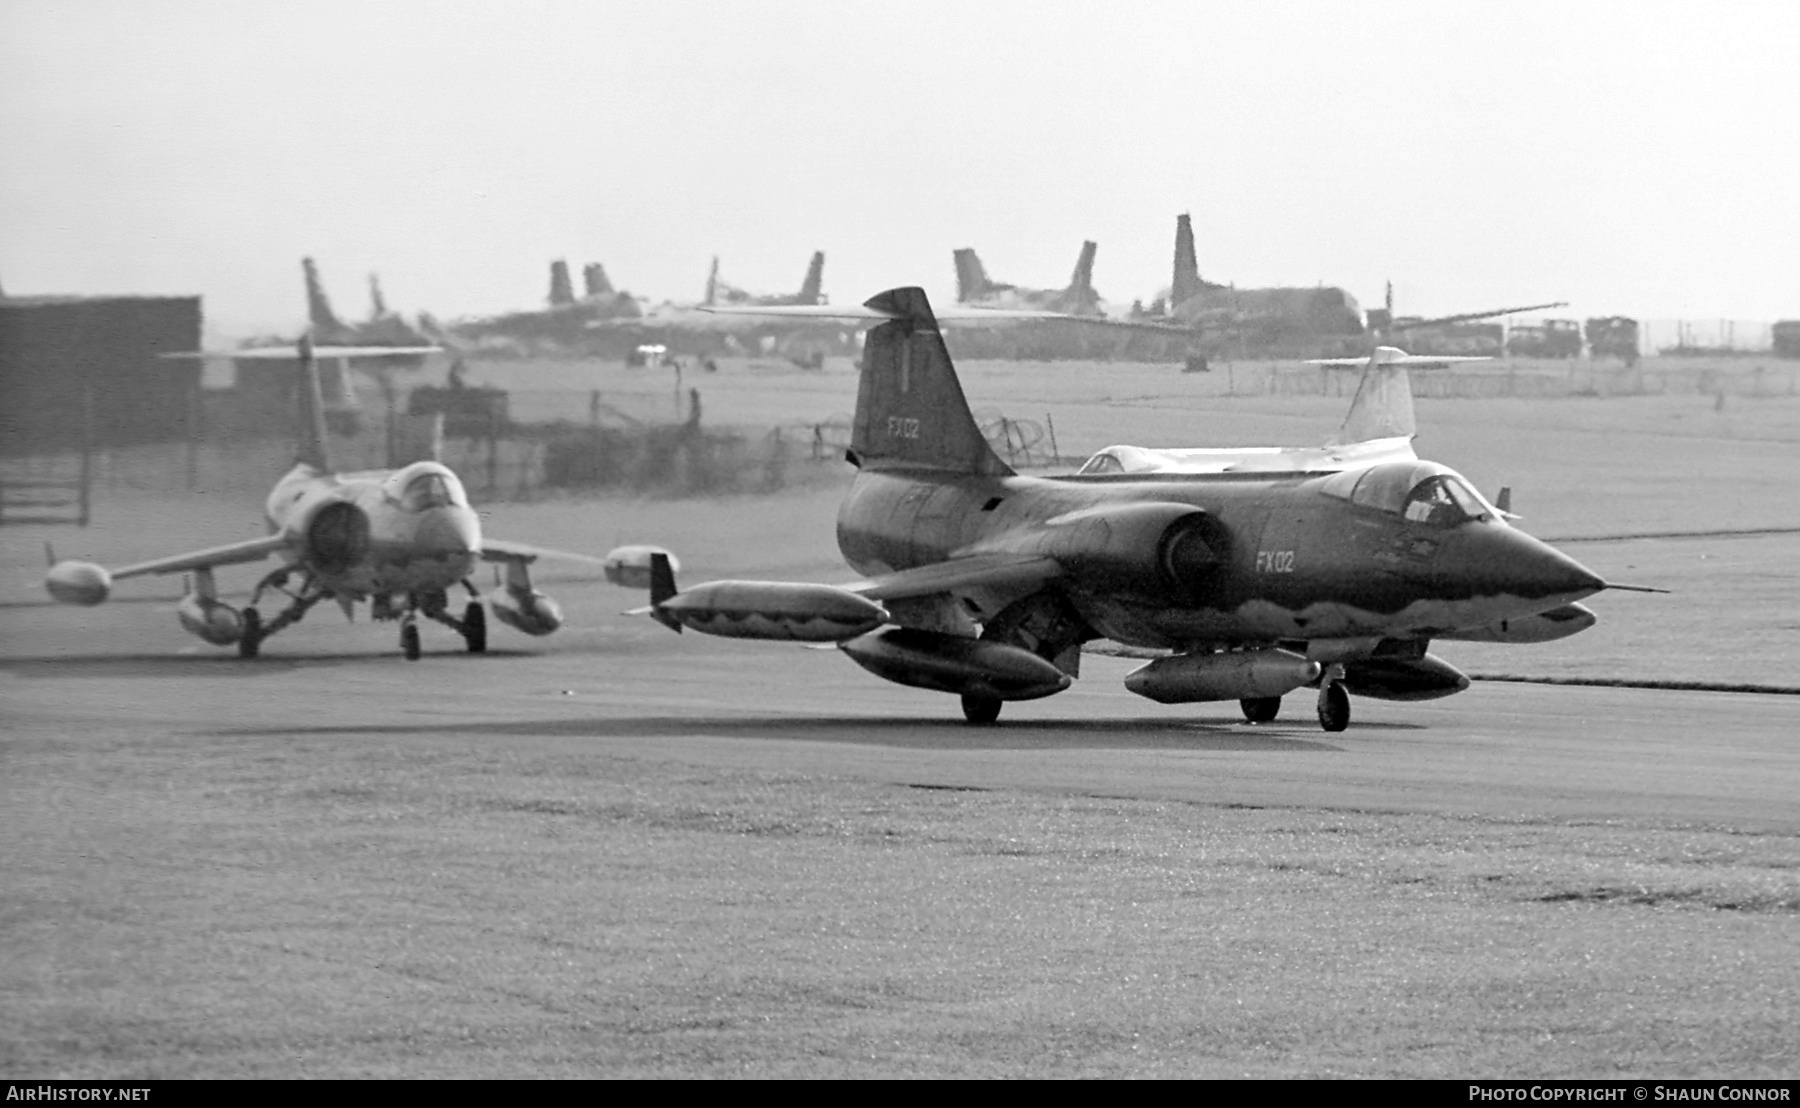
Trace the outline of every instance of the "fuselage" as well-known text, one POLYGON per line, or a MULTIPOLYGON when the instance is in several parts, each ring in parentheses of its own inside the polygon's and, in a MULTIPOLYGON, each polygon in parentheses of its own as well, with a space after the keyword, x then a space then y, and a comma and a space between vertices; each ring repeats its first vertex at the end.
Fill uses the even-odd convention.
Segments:
POLYGON ((944 476, 921 470, 866 470, 859 474, 838 515, 839 548, 857 571, 873 575, 990 551, 1049 555, 1066 567, 1059 584, 1096 633, 1124 643, 1176 649, 1323 640, 1421 639, 1545 611, 1599 591, 1604 582, 1568 557, 1514 529, 1449 468, 1415 459, 1337 473, 1066 477, 1061 478, 944 476))
POLYGON ((270 530, 288 538, 289 562, 313 575, 328 592, 341 597, 361 598, 373 595, 441 591, 468 577, 481 550, 480 523, 457 476, 437 462, 420 462, 392 471, 325 473, 301 464, 276 484, 264 511, 270 530))

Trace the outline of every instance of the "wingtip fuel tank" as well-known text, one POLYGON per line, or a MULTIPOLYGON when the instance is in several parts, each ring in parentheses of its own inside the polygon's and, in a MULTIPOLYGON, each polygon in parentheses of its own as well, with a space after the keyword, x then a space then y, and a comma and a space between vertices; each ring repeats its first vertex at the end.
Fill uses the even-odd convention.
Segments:
POLYGON ((50 568, 46 575, 45 588, 57 602, 88 606, 102 604, 110 595, 111 577, 105 568, 97 564, 77 561, 63 561, 50 568))
POLYGON ((700 632, 723 637, 813 642, 836 642, 857 637, 887 622, 888 612, 879 604, 843 588, 822 584, 725 580, 709 582, 654 603, 663 620, 700 632))
POLYGON ((608 552, 603 561, 603 573, 609 583, 625 588, 648 589, 652 587, 653 557, 660 555, 666 558, 671 572, 679 572, 680 564, 676 556, 665 548, 651 545, 634 544, 619 546, 608 552))

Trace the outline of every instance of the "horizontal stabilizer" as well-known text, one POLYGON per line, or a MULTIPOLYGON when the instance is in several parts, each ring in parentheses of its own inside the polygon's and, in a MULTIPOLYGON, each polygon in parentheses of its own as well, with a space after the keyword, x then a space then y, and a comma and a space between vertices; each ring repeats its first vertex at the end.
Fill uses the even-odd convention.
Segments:
POLYGON ((1382 346, 1377 348, 1371 356, 1306 360, 1305 364, 1348 367, 1381 366, 1404 366, 1410 368, 1443 368, 1455 363, 1493 360, 1487 356, 1460 356, 1414 355, 1394 347, 1382 346))
MULTIPOLYGON (((293 360, 301 357, 298 346, 270 346, 237 349, 171 352, 159 354, 158 358, 195 360, 212 358, 242 360, 293 360)), ((339 346, 315 345, 312 349, 314 358, 371 358, 427 355, 442 352, 444 348, 439 346, 418 346, 402 347, 380 346, 339 346)))

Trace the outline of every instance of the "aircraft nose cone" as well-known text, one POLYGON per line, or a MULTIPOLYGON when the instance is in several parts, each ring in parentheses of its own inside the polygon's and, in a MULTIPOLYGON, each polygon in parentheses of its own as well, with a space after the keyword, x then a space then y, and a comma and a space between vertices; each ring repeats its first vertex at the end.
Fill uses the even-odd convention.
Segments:
POLYGON ((421 520, 418 533, 421 544, 440 554, 459 555, 480 553, 481 544, 478 518, 472 510, 459 507, 434 509, 421 520))
POLYGON ((1467 542, 1453 545, 1449 558, 1439 563, 1439 571, 1463 578, 1478 594, 1560 602, 1571 601, 1602 591, 1605 581, 1574 559, 1530 535, 1510 528, 1483 527, 1467 542))

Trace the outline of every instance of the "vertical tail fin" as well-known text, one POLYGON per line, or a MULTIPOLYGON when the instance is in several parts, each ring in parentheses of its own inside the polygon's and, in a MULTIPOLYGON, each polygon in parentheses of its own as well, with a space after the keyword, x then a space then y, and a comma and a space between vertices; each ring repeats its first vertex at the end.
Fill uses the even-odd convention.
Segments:
POLYGON ((385 319, 389 314, 381 288, 378 275, 371 272, 369 276, 369 284, 371 301, 370 320, 375 321, 385 319))
POLYGON ((676 618, 663 610, 663 604, 679 595, 669 555, 661 552, 653 552, 650 557, 650 615, 654 619, 678 633, 682 632, 682 625, 676 618))
POLYGON ((1170 309, 1191 299, 1203 290, 1197 267, 1197 257, 1190 215, 1184 212, 1177 217, 1176 237, 1170 301, 1170 309))
POLYGON ((910 286, 886 291, 867 301, 865 305, 892 318, 870 330, 866 336, 851 447, 851 462, 866 469, 917 468, 956 474, 1008 476, 1014 471, 995 454, 972 416, 924 290, 910 286))
POLYGON ((551 275, 548 302, 551 307, 559 307, 573 304, 575 300, 567 261, 559 258, 551 263, 550 271, 551 275))
POLYGON ((587 263, 583 270, 585 295, 589 298, 613 295, 615 291, 600 263, 587 263))
POLYGON ((1392 359, 1407 356, 1393 347, 1378 347, 1367 363, 1351 406, 1333 444, 1348 444, 1416 434, 1416 420, 1408 370, 1392 359))
POLYGON ((327 433, 320 380, 310 335, 303 335, 298 342, 296 389, 296 462, 322 472, 331 472, 327 433))
POLYGON ((1077 263, 1073 271, 1068 291, 1079 298, 1093 291, 1092 274, 1097 245, 1094 241, 1084 241, 1077 263))
POLYGON ((321 336, 328 342, 333 341, 344 331, 344 325, 337 318, 323 289, 314 260, 309 257, 302 259, 308 305, 309 320, 313 334, 321 336))
POLYGON ((991 291, 992 284, 973 248, 961 248, 953 252, 957 282, 957 301, 963 304, 991 291))
POLYGON ((719 280, 719 258, 715 255, 712 259, 702 303, 706 305, 713 305, 717 303, 716 299, 719 280))
POLYGON ((824 261, 824 252, 816 251, 812 256, 797 299, 798 304, 814 305, 823 303, 822 293, 822 272, 824 261))

